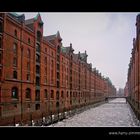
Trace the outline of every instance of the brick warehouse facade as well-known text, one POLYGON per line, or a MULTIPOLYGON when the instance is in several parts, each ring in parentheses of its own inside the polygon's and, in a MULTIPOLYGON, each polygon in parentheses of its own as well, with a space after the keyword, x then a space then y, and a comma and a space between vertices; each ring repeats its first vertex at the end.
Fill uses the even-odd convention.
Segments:
POLYGON ((36 120, 40 119, 40 118, 67 111, 104 100, 106 96, 116 95, 116 89, 109 79, 110 78, 104 78, 98 70, 92 68, 92 64, 87 63, 87 52, 75 54, 72 45, 65 47, 62 44, 62 39, 59 32, 53 35, 47 36, 43 36, 43 22, 39 13, 37 16, 31 19, 25 20, 25 15, 18 15, 14 13, 0 13, 0 125, 11 125, 20 122, 27 123, 31 120, 36 120))
POLYGON ((136 22, 136 38, 133 39, 133 47, 132 49, 130 61, 128 71, 127 80, 124 90, 125 94, 128 98, 128 100, 136 115, 139 120, 140 120, 140 50, 139 52, 140 46, 140 15, 137 15, 136 22))

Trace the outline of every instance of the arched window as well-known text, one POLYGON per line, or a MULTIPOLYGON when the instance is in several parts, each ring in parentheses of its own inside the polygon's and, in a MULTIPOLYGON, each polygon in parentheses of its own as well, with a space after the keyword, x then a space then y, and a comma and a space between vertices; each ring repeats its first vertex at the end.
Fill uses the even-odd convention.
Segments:
POLYGON ((27 99, 31 99, 31 90, 32 89, 28 88, 26 90, 26 97, 27 99))
POLYGON ((56 94, 56 99, 59 100, 59 91, 57 91, 56 94))
POLYGON ((14 34, 16 38, 17 36, 17 30, 15 28, 14 34))
POLYGON ((18 99, 18 88, 17 87, 13 87, 12 90, 12 92, 11 97, 15 99, 18 99))
POLYGON ((16 79, 17 79, 17 71, 14 70, 13 73, 13 78, 16 79))
POLYGON ((48 94, 46 88, 44 91, 44 96, 47 100, 48 97, 48 94))
POLYGON ((40 101, 40 91, 38 90, 36 90, 35 96, 35 100, 38 101, 40 101))
POLYGON ((59 105, 59 102, 56 102, 56 106, 58 109, 59 105))
POLYGON ((55 91, 51 90, 51 98, 54 98, 54 92, 55 91))

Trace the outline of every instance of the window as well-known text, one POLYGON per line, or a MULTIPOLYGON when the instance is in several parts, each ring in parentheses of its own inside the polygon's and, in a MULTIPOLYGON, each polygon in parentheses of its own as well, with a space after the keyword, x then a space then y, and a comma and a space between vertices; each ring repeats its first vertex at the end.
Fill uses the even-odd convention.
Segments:
POLYGON ((41 100, 40 99, 40 91, 38 90, 36 90, 35 99, 37 101, 41 100))
POLYGON ((13 59, 13 66, 16 67, 17 67, 17 58, 15 56, 13 59))
POLYGON ((57 72, 57 79, 59 79, 59 72, 57 72))
POLYGON ((17 45, 18 44, 14 43, 13 48, 13 52, 16 56, 17 54, 17 45))
POLYGON ((12 98, 17 99, 18 99, 18 88, 17 87, 13 87, 12 90, 12 98))
POLYGON ((40 74, 40 68, 37 64, 36 69, 36 73, 39 74, 40 74))
POLYGON ((58 54, 57 56, 57 61, 59 61, 59 57, 60 58, 58 54))
POLYGON ((28 72, 27 76, 27 80, 30 81, 30 74, 28 72))
POLYGON ((54 98, 54 92, 55 91, 51 90, 51 98, 54 98))
POLYGON ((36 104, 35 107, 36 110, 39 110, 40 108, 40 104, 36 104))
POLYGON ((43 22, 41 20, 38 24, 39 28, 42 28, 43 24, 43 22))
POLYGON ((39 86, 40 84, 40 78, 38 77, 36 77, 36 85, 39 86))
POLYGON ((16 79, 17 79, 17 71, 13 71, 13 78, 16 79))
POLYGON ((56 106, 58 109, 59 105, 59 102, 56 102, 56 106))
POLYGON ((57 88, 59 88, 59 81, 57 81, 57 88))
POLYGON ((59 91, 57 91, 56 94, 56 99, 59 100, 59 91))
POLYGON ((17 30, 15 30, 14 33, 15 37, 17 37, 17 30))
POLYGON ((40 52, 40 46, 41 45, 37 44, 36 49, 37 52, 40 52))
POLYGON ((48 99, 46 98, 48 98, 48 94, 46 88, 44 91, 44 98, 48 99))
POLYGON ((40 42, 41 40, 41 38, 42 36, 40 31, 37 31, 37 41, 40 42))
POLYGON ((28 38, 28 42, 30 45, 30 38, 28 38))
POLYGON ((30 62, 27 62, 27 71, 30 71, 30 62))
POLYGON ((26 98, 31 99, 31 90, 32 89, 28 88, 26 90, 26 98))
POLYGON ((28 49, 27 52, 27 57, 30 58, 30 49, 28 49))
POLYGON ((40 63, 40 56, 36 54, 36 62, 40 63))
POLYGON ((59 64, 57 64, 57 70, 59 70, 59 64))
POLYGON ((70 92, 70 97, 72 97, 72 92, 70 92))
POLYGON ((57 52, 60 53, 60 46, 57 47, 57 52))
POLYGON ((69 97, 69 94, 67 90, 67 97, 69 97))

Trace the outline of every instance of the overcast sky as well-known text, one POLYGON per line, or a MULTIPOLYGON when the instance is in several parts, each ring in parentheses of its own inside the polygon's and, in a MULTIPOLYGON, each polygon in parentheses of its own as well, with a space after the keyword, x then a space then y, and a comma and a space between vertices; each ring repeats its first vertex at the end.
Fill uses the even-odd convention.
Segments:
MULTIPOLYGON (((130 59, 133 41, 133 38, 136 36, 135 27, 137 13, 132 12, 132 13, 103 13, 104 12, 79 13, 69 12, 71 13, 64 12, 58 13, 52 12, 40 12, 41 16, 44 23, 44 36, 49 35, 55 34, 59 30, 61 36, 63 40, 62 39, 63 46, 67 46, 72 43, 75 53, 87 51, 88 57, 88 63, 92 63, 93 67, 96 67, 105 77, 109 77, 116 88, 124 88, 126 82, 127 76, 128 66, 130 59)), ((32 18, 36 16, 38 12, 32 13, 24 13, 26 19, 32 18)), ((21 14, 23 13, 18 13, 21 14)))

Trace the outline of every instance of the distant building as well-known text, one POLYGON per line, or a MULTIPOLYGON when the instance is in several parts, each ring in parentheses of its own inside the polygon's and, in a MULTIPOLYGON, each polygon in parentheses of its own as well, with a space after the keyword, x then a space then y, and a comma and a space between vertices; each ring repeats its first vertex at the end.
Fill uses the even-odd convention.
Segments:
POLYGON ((124 96, 124 89, 123 88, 119 88, 117 92, 117 96, 124 96))

